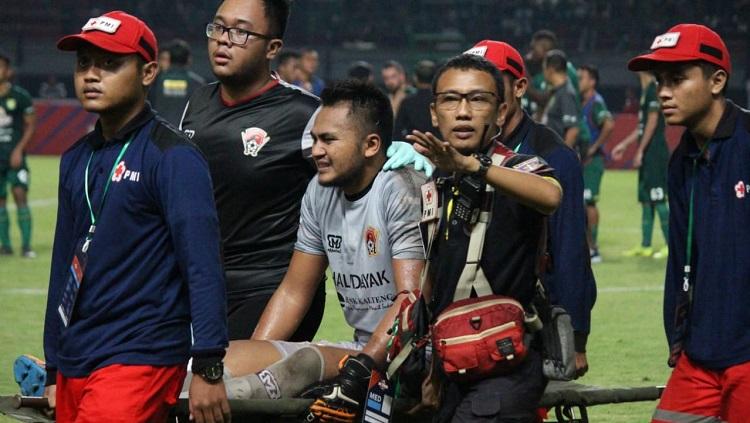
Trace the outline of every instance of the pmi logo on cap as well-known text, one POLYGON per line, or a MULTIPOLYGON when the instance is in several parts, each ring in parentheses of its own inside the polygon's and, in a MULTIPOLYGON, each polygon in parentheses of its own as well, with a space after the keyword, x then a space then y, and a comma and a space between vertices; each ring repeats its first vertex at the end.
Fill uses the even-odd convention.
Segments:
POLYGON ((98 30, 106 33, 113 34, 117 31, 121 24, 121 21, 119 20, 104 16, 102 16, 95 18, 90 18, 81 30, 84 32, 98 30))
POLYGON ((487 46, 476 46, 464 52, 466 54, 471 54, 483 57, 485 56, 487 50, 487 46))
POLYGON ((663 48, 672 47, 676 46, 679 40, 680 36, 680 32, 669 32, 664 34, 657 36, 654 40, 650 48, 652 50, 663 48))

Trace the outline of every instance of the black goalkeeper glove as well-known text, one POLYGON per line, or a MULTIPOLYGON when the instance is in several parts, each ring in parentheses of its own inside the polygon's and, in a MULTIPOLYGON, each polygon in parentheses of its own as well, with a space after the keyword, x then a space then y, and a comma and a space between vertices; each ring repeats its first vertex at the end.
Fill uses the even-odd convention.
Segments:
POLYGON ((353 423, 362 410, 368 387, 372 369, 376 367, 374 360, 361 352, 357 357, 346 356, 342 361, 338 376, 329 384, 318 388, 316 399, 309 409, 305 418, 305 422, 322 422, 353 423))

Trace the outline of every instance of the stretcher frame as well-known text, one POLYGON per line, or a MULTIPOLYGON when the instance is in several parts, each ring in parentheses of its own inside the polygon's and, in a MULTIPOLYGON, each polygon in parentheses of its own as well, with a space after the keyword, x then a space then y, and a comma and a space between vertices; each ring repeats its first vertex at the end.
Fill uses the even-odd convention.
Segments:
MULTIPOLYGON (((556 420, 547 420, 548 423, 589 423, 588 408, 599 405, 646 401, 654 401, 660 398, 664 386, 620 387, 602 387, 571 382, 553 382, 549 383, 539 406, 550 409, 550 417, 556 420)), ((230 400, 233 422, 250 422, 254 421, 273 422, 289 422, 300 421, 299 417, 313 401, 306 399, 285 399, 283 400, 230 400)), ((19 396, 0 396, 0 414, 15 420, 28 423, 50 423, 55 422, 40 410, 47 400, 25 398, 22 402, 19 396)), ((410 408, 415 402, 405 401, 396 401, 394 421, 407 421, 413 423, 430 421, 431 416, 427 414, 406 417, 402 412, 410 408)), ((171 414, 175 422, 188 422, 188 407, 187 400, 181 399, 171 414)))

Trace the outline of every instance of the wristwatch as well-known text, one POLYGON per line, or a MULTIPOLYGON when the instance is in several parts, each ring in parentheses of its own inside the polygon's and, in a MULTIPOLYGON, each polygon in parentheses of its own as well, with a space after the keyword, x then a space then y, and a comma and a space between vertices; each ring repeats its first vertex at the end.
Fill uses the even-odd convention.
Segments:
POLYGON ((473 175, 483 180, 485 178, 490 166, 493 164, 491 158, 484 154, 474 153, 472 156, 478 160, 480 165, 478 170, 473 173, 473 175))
POLYGON ((194 361, 192 367, 192 372, 200 376, 207 382, 212 384, 217 383, 221 381, 223 377, 223 363, 221 360, 208 362, 204 363, 194 361))

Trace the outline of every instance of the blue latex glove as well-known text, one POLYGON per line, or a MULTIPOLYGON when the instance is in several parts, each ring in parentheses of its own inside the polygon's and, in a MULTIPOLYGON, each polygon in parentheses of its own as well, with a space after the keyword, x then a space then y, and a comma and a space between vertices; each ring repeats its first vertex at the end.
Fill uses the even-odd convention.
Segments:
POLYGON ((385 171, 398 169, 410 164, 414 165, 415 170, 423 172, 428 178, 432 175, 434 167, 430 161, 424 156, 418 153, 409 142, 398 141, 393 141, 386 153, 388 158, 382 169, 385 171))

